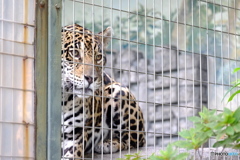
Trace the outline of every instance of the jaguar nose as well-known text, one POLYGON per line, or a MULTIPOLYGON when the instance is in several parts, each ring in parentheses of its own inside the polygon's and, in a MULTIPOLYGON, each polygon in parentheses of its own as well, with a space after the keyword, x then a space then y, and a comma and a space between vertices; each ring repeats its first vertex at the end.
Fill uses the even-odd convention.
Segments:
POLYGON ((92 83, 94 83, 92 82, 97 80, 97 77, 94 77, 94 80, 93 77, 89 76, 85 76, 87 75, 84 76, 87 81, 89 84, 90 85, 92 83))

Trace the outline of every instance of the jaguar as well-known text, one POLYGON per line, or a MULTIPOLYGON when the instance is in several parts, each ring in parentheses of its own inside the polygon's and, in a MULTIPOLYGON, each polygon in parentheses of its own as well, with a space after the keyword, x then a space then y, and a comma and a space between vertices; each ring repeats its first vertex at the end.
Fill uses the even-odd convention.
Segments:
POLYGON ((107 60, 105 51, 108 44, 111 39, 112 33, 112 29, 110 26, 100 33, 96 34, 88 30, 77 24, 64 26, 62 29, 61 41, 62 41, 61 65, 62 77, 62 157, 70 159, 79 158, 83 158, 85 154, 93 152, 100 153, 111 153, 123 150, 145 146, 144 120, 142 111, 134 96, 129 90, 128 88, 123 86, 112 78, 103 70, 107 60))

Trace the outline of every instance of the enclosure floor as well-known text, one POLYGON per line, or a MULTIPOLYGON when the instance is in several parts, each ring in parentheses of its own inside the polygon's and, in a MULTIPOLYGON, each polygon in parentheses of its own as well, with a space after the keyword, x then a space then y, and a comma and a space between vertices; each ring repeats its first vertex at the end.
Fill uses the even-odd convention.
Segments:
MULTIPOLYGON (((219 149, 213 148, 204 148, 203 151, 203 160, 240 160, 240 151, 231 149, 224 149, 223 154, 224 156, 216 156, 213 154, 218 153, 222 153, 222 148, 217 148, 219 149), (224 155, 228 154, 230 155, 226 156, 224 155), (237 155, 232 155, 234 154, 239 154, 237 155), (213 152, 215 153, 210 153, 213 152)), ((128 150, 126 151, 119 152, 111 154, 102 154, 104 155, 98 154, 94 154, 94 160, 115 160, 118 158, 124 158, 124 155, 131 153, 132 154, 137 152, 141 152, 141 155, 145 156, 147 155, 149 156, 153 154, 154 153, 158 154, 159 152, 159 150, 163 149, 160 147, 148 147, 147 149, 144 147, 143 147, 138 150, 136 149, 131 149, 130 153, 128 150)), ((195 158, 194 156, 194 152, 193 150, 187 151, 182 149, 178 151, 181 152, 187 152, 191 154, 192 158, 192 159, 196 160, 200 159, 197 153, 195 158)))

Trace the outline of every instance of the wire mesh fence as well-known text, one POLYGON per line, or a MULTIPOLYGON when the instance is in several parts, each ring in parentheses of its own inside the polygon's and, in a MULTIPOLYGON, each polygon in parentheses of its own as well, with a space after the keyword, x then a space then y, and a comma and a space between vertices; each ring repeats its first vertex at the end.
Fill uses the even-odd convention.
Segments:
MULTIPOLYGON (((89 151, 91 159, 104 158, 103 153, 110 153, 110 159, 116 158, 115 151, 115 138, 119 138, 120 148, 117 157, 122 157, 120 149, 126 149, 130 152, 131 140, 124 142, 125 129, 129 139, 133 138, 133 129, 139 139, 142 131, 137 124, 137 129, 127 128, 125 123, 131 126, 131 121, 141 121, 141 117, 132 117, 131 105, 132 101, 140 106, 141 111, 136 111, 137 115, 143 113, 144 125, 145 147, 140 147, 141 139, 137 140, 136 151, 152 148, 156 151, 160 147, 164 147, 171 142, 179 140, 178 132, 191 127, 192 123, 188 121, 188 117, 197 115, 205 107, 220 111, 227 106, 234 110, 239 104, 239 97, 227 105, 226 100, 222 100, 227 90, 232 86, 231 82, 239 78, 239 74, 231 74, 232 70, 240 65, 239 60, 239 24, 240 2, 235 0, 172 0, 168 1, 162 0, 136 0, 132 1, 124 0, 115 1, 63 0, 62 26, 70 25, 63 30, 62 49, 63 62, 62 75, 64 92, 62 101, 63 113, 63 135, 62 144, 63 155, 72 155, 69 148, 78 142, 82 143, 81 149, 73 147, 71 151, 76 151, 76 157, 85 157, 84 150, 89 151), (125 98, 126 92, 130 92, 136 98, 132 100, 129 96, 125 98), (104 145, 111 145, 107 152, 104 145), (124 93, 119 93, 117 98, 115 94, 116 90, 124 93), (124 119, 125 111, 130 118, 124 119), (84 118, 92 122, 88 125, 84 118), (119 119, 119 127, 114 123, 119 119), (88 138, 78 138, 87 134, 88 138), (65 121, 71 115, 71 121, 65 121), (104 124, 107 118, 110 124, 104 124), (96 111, 99 104, 101 111, 96 111), (118 88, 114 85, 119 81, 118 88), (101 154, 96 156, 95 151, 101 154), (101 62, 97 62, 98 56, 101 62), (90 120, 88 112, 91 112, 90 120), (69 50, 68 45, 72 45, 69 50), (107 111, 111 108, 111 113, 107 111)), ((207 145, 211 146, 212 142, 207 145)))
MULTIPOLYGON (((229 103, 223 97, 234 81, 239 78, 239 73, 232 75, 232 70, 240 65, 240 39, 240 1, 236 0, 112 0, 62 0, 62 26, 69 26, 62 29, 62 146, 57 146, 62 152, 62 159, 74 158, 79 159, 114 159, 120 157, 127 153, 132 153, 142 151, 149 155, 170 143, 180 139, 178 132, 191 127, 192 123, 187 118, 196 115, 205 107, 221 112, 224 106, 235 110, 239 105, 239 96, 229 103)), ((0 0, 0 120, 0 159, 34 159, 35 120, 34 113, 34 69, 35 1, 25 0, 0 0)), ((215 140, 210 140, 206 146, 212 146, 215 140)), ((61 7, 55 5, 57 10, 61 7)), ((38 5, 44 7, 44 3, 38 5)))
POLYGON ((34 126, 35 128, 34 115, 34 47, 35 5, 34 1, 26 0, 0 0, 0 160, 17 159, 34 159, 34 135, 35 133, 34 126))

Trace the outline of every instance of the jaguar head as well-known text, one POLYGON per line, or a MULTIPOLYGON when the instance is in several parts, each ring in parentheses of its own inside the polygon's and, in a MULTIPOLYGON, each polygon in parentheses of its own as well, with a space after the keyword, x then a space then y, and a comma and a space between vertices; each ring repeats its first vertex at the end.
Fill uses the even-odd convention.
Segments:
POLYGON ((74 93, 79 97, 87 98, 91 96, 98 90, 102 90, 103 71, 103 67, 106 63, 106 55, 104 52, 110 40, 110 37, 112 33, 112 29, 109 27, 104 30, 104 31, 94 35, 91 31, 85 29, 79 25, 75 24, 76 25, 72 25, 64 27, 62 31, 62 87, 65 91, 74 93))

